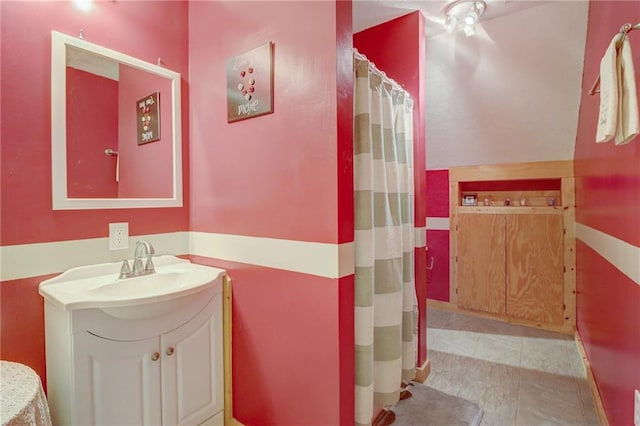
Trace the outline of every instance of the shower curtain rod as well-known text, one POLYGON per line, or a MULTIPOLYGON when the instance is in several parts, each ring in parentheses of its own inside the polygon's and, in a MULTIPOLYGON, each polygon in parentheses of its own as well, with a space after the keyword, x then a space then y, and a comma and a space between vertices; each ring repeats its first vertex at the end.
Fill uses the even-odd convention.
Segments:
MULTIPOLYGON (((619 34, 622 36, 618 39, 617 43, 621 43, 630 31, 635 30, 640 30, 640 23, 633 25, 629 23, 625 23, 620 29, 619 34)), ((594 83, 588 93, 591 96, 595 95, 595 94, 600 92, 599 88, 600 82, 600 75, 599 73, 594 83)), ((619 47, 618 45, 615 47, 619 47)))
POLYGON ((383 81, 391 85, 395 88, 404 92, 406 96, 412 99, 411 95, 409 94, 407 90, 394 80, 387 76, 386 73, 378 69, 375 64, 364 55, 359 52, 355 47, 353 50, 355 58, 361 60, 369 62, 369 70, 377 75, 383 79, 383 81))

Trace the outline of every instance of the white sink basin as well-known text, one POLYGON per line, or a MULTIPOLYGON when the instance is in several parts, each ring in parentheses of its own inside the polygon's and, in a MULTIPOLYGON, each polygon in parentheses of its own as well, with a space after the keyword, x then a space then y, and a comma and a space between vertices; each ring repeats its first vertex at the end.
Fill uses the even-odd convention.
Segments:
POLYGON ((198 293, 212 286, 222 286, 221 281, 225 271, 221 269, 200 265, 172 256, 165 255, 153 257, 156 273, 130 278, 118 279, 121 263, 106 263, 73 268, 40 284, 39 292, 46 300, 66 310, 97 308, 115 317, 132 319, 155 317, 174 310, 187 301, 186 296, 198 297, 198 293))

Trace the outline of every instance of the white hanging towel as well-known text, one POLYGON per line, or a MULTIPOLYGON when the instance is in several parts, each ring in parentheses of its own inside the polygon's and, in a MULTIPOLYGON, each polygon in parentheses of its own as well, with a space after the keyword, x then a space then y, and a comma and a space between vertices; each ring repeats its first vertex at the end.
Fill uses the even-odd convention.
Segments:
POLYGON ((601 61, 600 68, 600 106, 596 138, 596 143, 602 143, 607 142, 614 137, 616 130, 616 122, 618 99, 616 58, 617 60, 616 47, 616 43, 618 36, 617 34, 611 42, 604 55, 601 61))
POLYGON ((616 50, 616 44, 621 34, 617 34, 612 40, 601 61, 600 70, 600 106, 597 129, 596 142, 601 143, 608 142, 615 137, 616 144, 623 144, 628 142, 640 133, 635 76, 630 45, 626 36, 616 50))
POLYGON ((628 143, 640 133, 640 125, 634 67, 631 47, 627 37, 625 37, 619 50, 617 64, 618 92, 618 102, 617 129, 615 137, 615 144, 619 145, 628 143))

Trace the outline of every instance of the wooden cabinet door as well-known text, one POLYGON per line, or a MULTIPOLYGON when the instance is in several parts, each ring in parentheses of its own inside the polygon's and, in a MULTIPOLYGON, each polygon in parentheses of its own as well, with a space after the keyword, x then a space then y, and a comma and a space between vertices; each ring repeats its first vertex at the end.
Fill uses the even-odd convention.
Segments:
POLYGON ((507 249, 507 298, 506 309, 507 316, 552 324, 562 324, 564 311, 563 302, 563 218, 561 214, 516 214, 508 216, 506 221, 507 249))
POLYGON ((499 214, 458 214, 457 243, 457 270, 458 306, 462 308, 491 313, 505 314, 505 215, 499 214))

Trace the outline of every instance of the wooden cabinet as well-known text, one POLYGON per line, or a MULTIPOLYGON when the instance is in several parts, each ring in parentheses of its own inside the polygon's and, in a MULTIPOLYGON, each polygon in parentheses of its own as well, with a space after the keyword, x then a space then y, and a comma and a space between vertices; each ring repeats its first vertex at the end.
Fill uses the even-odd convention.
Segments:
POLYGON ((451 302, 461 309, 488 314, 497 318, 569 333, 575 329, 575 256, 573 179, 571 162, 454 168, 450 170, 451 190, 451 302), (478 205, 467 205, 475 199, 478 205))
POLYGON ((458 269, 458 306, 467 309, 498 314, 505 314, 505 216, 496 214, 460 214, 458 220, 458 253, 457 257, 458 269))
POLYGON ((558 214, 500 214, 460 213, 458 217, 457 242, 458 284, 458 307, 539 322, 561 325, 563 321, 563 240, 562 216, 558 214))
POLYGON ((505 215, 506 241, 506 316, 544 323, 560 325, 563 323, 563 288, 564 284, 563 269, 563 222, 562 215, 558 213, 544 213, 540 214, 525 214, 505 215))

